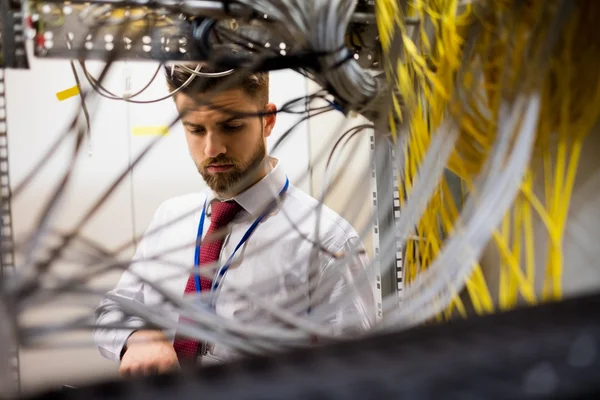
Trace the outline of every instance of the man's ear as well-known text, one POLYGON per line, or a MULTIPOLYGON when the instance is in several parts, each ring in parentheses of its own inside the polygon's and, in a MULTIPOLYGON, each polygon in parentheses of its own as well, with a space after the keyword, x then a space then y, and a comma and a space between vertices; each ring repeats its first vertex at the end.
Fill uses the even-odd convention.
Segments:
POLYGON ((270 136, 273 128, 274 128, 277 118, 276 113, 277 109, 276 105, 272 103, 268 103, 265 107, 265 112, 268 114, 263 117, 264 131, 264 136, 265 138, 270 136))

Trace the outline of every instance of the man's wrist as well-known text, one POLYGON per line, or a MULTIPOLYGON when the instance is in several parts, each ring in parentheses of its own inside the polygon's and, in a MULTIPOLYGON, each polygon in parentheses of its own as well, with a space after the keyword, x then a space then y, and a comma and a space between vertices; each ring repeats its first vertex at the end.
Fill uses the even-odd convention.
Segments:
POLYGON ((124 343, 120 353, 120 360, 131 346, 129 344, 129 339, 130 341, 135 334, 137 336, 133 339, 132 346, 137 343, 160 342, 164 341, 166 338, 164 332, 161 330, 152 330, 138 329, 131 332, 128 336, 124 343))

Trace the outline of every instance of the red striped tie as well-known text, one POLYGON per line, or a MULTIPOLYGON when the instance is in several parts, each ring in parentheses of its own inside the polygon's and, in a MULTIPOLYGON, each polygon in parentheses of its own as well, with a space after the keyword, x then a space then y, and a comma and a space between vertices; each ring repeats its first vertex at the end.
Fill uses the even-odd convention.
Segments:
MULTIPOLYGON (((211 224, 205 237, 210 239, 210 235, 228 225, 242 208, 235 202, 225 202, 213 201, 212 206, 211 224)), ((217 262, 224 242, 224 235, 217 235, 221 237, 210 240, 202 240, 200 251, 200 266, 217 262)), ((191 361, 195 363, 198 353, 199 342, 195 340, 183 338, 177 338, 174 343, 174 348, 180 361, 188 363, 191 361)), ((188 280, 185 290, 185 294, 196 292, 195 281, 195 274, 191 274, 188 280)), ((210 291, 212 283, 210 279, 200 276, 200 283, 202 292, 210 291)))

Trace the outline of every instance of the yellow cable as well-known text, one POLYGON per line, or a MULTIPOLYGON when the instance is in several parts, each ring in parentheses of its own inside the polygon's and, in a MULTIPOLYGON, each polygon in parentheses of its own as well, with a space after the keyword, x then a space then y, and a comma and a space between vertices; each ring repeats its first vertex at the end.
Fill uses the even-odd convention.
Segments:
MULTIPOLYGON (((493 233, 491 245, 498 249, 500 256, 499 306, 504 309, 514 307, 520 298, 533 305, 539 299, 559 298, 562 294, 563 250, 562 242, 584 137, 598 118, 600 107, 600 84, 594 66, 600 51, 594 45, 595 31, 582 21, 589 21, 592 16, 600 17, 600 4, 584 0, 575 7, 575 16, 563 29, 556 52, 548 61, 548 74, 543 76, 534 67, 534 56, 541 54, 558 3, 553 0, 534 0, 518 7, 510 0, 482 3, 476 7, 453 0, 408 0, 407 14, 428 22, 417 26, 417 40, 413 40, 397 0, 377 1, 377 23, 384 53, 388 52, 395 36, 402 40, 401 57, 397 60, 383 60, 387 81, 394 86, 400 97, 393 96, 389 117, 392 136, 395 140, 397 120, 408 127, 408 136, 402 152, 405 158, 403 176, 399 177, 402 206, 420 177, 420 168, 434 135, 444 118, 452 117, 459 121, 460 134, 446 167, 460 177, 467 196, 476 196, 472 182, 480 173, 495 143, 500 118, 499 107, 527 89, 541 92, 542 102, 534 154, 530 165, 522 180, 519 194, 505 216, 501 228, 493 233), (536 256, 540 243, 546 248, 546 261, 536 256), (537 276, 536 269, 545 265, 544 273, 537 276), (536 293, 537 283, 543 283, 542 293, 536 293), (546 232, 534 229, 538 221, 546 232), (538 179, 543 185, 541 190, 534 184, 538 179)), ((459 214, 446 181, 442 179, 427 204, 427 208, 415 227, 415 233, 421 240, 407 240, 406 270, 408 285, 437 258, 448 236, 454 233, 459 214)), ((475 263, 472 275, 466 278, 466 290, 476 313, 492 312, 496 309, 480 265, 475 263)), ((450 318, 456 310, 462 316, 465 309, 461 299, 456 297, 439 317, 450 318)))
MULTIPOLYGON (((508 295, 509 276, 511 271, 508 265, 508 258, 501 258, 500 269, 499 294, 499 305, 501 310, 507 310, 509 307, 507 295, 508 295)), ((509 237, 508 237, 510 226, 510 215, 506 214, 503 219, 502 222, 499 235, 505 243, 509 243, 509 237)))

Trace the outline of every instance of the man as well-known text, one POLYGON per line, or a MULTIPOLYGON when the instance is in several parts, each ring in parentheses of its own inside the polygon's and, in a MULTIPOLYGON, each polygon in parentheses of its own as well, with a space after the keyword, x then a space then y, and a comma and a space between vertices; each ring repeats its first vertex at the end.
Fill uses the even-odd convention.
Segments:
MULTIPOLYGON (((206 77, 215 71, 204 65, 193 83, 173 96, 181 116, 190 155, 211 191, 170 199, 159 207, 145 236, 138 248, 132 264, 110 295, 151 306, 164 304, 164 298, 153 285, 178 298, 200 292, 241 287, 260 294, 272 303, 284 305, 293 292, 296 313, 301 317, 322 306, 331 305, 344 296, 327 321, 335 327, 350 324, 356 329, 368 330, 374 322, 374 300, 370 285, 359 279, 365 277, 366 258, 359 237, 351 225, 332 211, 290 184, 278 160, 267 155, 266 142, 276 124, 276 106, 269 102, 269 78, 267 73, 247 74, 237 79, 233 85, 221 92, 224 78, 206 77), (228 266, 214 281, 188 273, 193 266, 203 267, 211 265, 228 266), (193 243, 199 231, 199 246, 193 243)), ((206 345, 179 336, 173 341, 176 332, 142 329, 144 319, 129 316, 118 302, 106 297, 96 311, 96 324, 105 325, 125 320, 130 329, 96 329, 95 339, 102 355, 120 363, 120 373, 128 375, 147 374, 171 370, 186 360, 191 362, 229 359, 237 354, 221 344, 206 345)), ((281 323, 247 299, 232 299, 217 294, 214 307, 218 316, 235 319, 250 315, 257 324, 281 323)), ((166 74, 170 92, 180 88, 190 77, 189 69, 177 67, 166 74)), ((163 311, 174 322, 179 320, 179 314, 163 311)))

